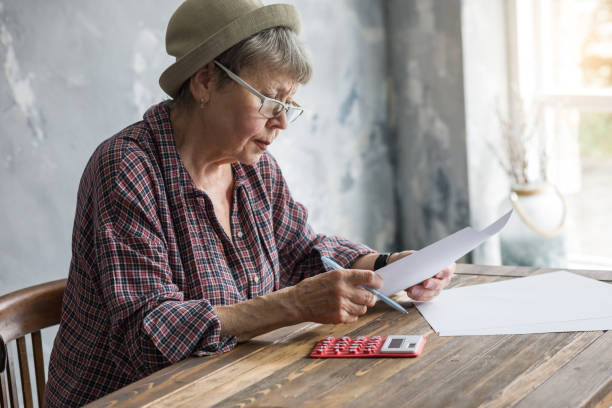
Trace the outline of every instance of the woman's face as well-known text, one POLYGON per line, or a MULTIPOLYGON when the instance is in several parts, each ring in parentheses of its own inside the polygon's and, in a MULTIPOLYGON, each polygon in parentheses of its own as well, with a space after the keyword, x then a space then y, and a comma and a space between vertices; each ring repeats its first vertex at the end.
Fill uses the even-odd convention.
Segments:
MULTIPOLYGON (((223 157, 246 164, 255 164, 278 135, 279 131, 287 127, 287 120, 284 112, 277 117, 269 119, 261 115, 259 111, 261 100, 236 82, 232 81, 219 88, 212 86, 210 98, 206 106, 203 125, 208 130, 213 132, 212 136, 216 142, 216 146, 223 157)), ((241 78, 265 96, 285 102, 290 101, 297 89, 298 85, 295 81, 285 75, 263 70, 245 68, 239 74, 241 78)))

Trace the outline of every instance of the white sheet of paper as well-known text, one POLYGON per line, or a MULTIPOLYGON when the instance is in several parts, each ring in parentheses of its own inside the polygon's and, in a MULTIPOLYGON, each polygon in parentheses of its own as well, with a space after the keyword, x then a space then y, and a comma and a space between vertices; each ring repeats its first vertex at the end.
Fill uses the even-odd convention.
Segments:
POLYGON ((608 330, 612 321, 612 285, 565 271, 558 271, 545 274, 490 283, 457 288, 444 291, 434 300, 416 304, 418 309, 434 330, 442 335, 512 334, 588 330, 608 330))
POLYGON ((451 330, 438 333, 441 336, 460 336, 483 335, 520 334, 544 333, 559 332, 588 331, 612 330, 612 316, 607 318, 585 319, 572 321, 560 322, 540 323, 529 325, 489 328, 482 328, 463 330, 451 330))
POLYGON ((384 282, 381 292, 386 295, 390 295, 419 283, 431 277, 475 248, 486 240, 500 231, 506 224, 512 214, 512 210, 481 231, 477 231, 470 227, 465 228, 450 235, 398 261, 392 263, 376 271, 383 278, 384 282))

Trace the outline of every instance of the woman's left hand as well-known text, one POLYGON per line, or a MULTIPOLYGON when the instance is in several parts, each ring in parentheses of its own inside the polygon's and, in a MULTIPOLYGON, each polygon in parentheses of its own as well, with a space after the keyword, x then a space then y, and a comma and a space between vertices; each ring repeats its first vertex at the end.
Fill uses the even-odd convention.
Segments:
MULTIPOLYGON (((413 299, 419 301, 429 301, 439 295, 443 288, 447 286, 450 282, 451 278, 455 271, 456 265, 454 262, 434 276, 418 284, 406 289, 408 296, 413 299)), ((397 253, 393 253, 387 263, 391 263, 410 255, 416 251, 409 250, 397 253)))

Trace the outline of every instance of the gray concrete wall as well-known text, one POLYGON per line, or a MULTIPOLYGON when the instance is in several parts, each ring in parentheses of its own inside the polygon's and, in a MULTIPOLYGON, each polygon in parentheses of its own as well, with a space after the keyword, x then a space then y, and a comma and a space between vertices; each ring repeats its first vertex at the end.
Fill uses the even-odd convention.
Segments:
POLYGON ((311 50, 314 67, 314 78, 298 92, 299 102, 308 109, 305 120, 300 119, 276 141, 271 150, 275 154, 296 197, 309 208, 311 221, 317 230, 346 236, 363 242, 379 250, 388 250, 395 246, 395 212, 387 126, 386 49, 386 35, 382 1, 361 0, 325 1, 290 0, 300 11, 302 18, 302 38, 311 50))
POLYGON ((390 0, 385 3, 388 18, 390 103, 389 108, 389 121, 392 127, 395 176, 399 209, 400 241, 402 247, 418 249, 450 233, 469 225, 469 197, 467 176, 466 131, 462 61, 461 0, 390 0))
MULTIPOLYGON (((78 184, 86 162, 97 145, 124 127, 140 119, 145 108, 162 98, 163 94, 157 85, 157 76, 170 60, 164 53, 164 33, 168 17, 180 2, 164 0, 141 2, 126 2, 115 0, 102 3, 93 1, 77 2, 62 0, 48 2, 33 0, 0 1, 0 135, 0 294, 35 284, 67 276, 71 254, 71 236, 78 184)), ((43 331, 44 355, 47 362, 57 327, 43 331)))
MULTIPOLYGON (((87 2, 22 0, 0 1, 0 155, 0 294, 38 283, 67 276, 71 254, 71 236, 78 184, 86 162, 98 144, 126 126, 140 119, 147 107, 165 98, 157 83, 159 75, 172 61, 165 53, 164 38, 167 20, 181 1, 169 0, 87 2)), ((395 213, 386 126, 385 37, 382 8, 379 1, 342 1, 294 0, 304 20, 302 37, 311 52, 315 67, 314 79, 296 97, 308 110, 307 114, 282 134, 272 149, 283 169, 294 196, 309 208, 311 222, 317 231, 343 235, 382 250, 391 249, 396 233, 394 219, 395 213)), ((55 330, 51 328, 44 336, 46 357, 50 351, 55 330)))
MULTIPOLYGON (((161 0, 142 2, 84 2, 0 1, 0 56, 4 70, 0 74, 0 277, 0 293, 67 275, 70 256, 71 233, 79 179, 90 154, 101 141, 140 118, 146 107, 166 97, 156 84, 159 74, 172 60, 165 55, 164 36, 167 20, 180 1, 161 0)), ((325 2, 313 1, 294 1, 303 17, 303 38, 311 52, 315 65, 315 74, 311 83, 299 91, 298 98, 310 111, 279 138, 272 150, 284 169, 294 195, 310 209, 312 223, 318 231, 341 234, 381 249, 389 248, 395 235, 391 177, 386 138, 386 97, 384 85, 385 35, 380 4, 366 0, 325 2)))
POLYGON ((3 69, 0 73, 0 239, 0 293, 36 283, 67 276, 69 263, 72 226, 76 202, 76 192, 82 171, 91 153, 100 142, 141 117, 145 107, 164 96, 156 84, 158 72, 171 60, 163 54, 163 36, 168 16, 179 2, 155 1, 153 7, 143 7, 135 2, 78 2, 64 1, 44 2, 29 0, 25 1, 4 1, 0 3, 0 58, 3 69))
MULTIPOLYGON (((344 235, 380 250, 418 248, 471 223, 486 223, 494 211, 488 194, 484 206, 480 195, 496 189, 483 174, 494 168, 482 143, 483 135, 493 132, 493 123, 487 109, 505 75, 500 70, 498 38, 485 38, 500 18, 501 1, 475 0, 461 0, 286 0, 299 8, 303 22, 302 36, 312 54, 315 68, 314 79, 295 96, 309 111, 279 137, 272 148, 296 197, 309 208, 311 222, 317 231, 344 235), (480 53, 493 53, 480 63, 464 65, 464 57, 475 60, 480 53), (482 23, 482 30, 462 30, 462 16, 465 24, 482 23), (479 93, 492 84, 496 87, 484 96, 479 93), (480 80, 484 75, 495 75, 490 80, 480 80)), ((68 275, 71 234, 79 178, 91 153, 99 143, 139 118, 148 106, 165 98, 157 83, 159 74, 172 60, 164 52, 164 36, 167 20, 180 1, 167 0, 87 2, 19 0, 0 0, 0 210, 0 293, 68 275)))

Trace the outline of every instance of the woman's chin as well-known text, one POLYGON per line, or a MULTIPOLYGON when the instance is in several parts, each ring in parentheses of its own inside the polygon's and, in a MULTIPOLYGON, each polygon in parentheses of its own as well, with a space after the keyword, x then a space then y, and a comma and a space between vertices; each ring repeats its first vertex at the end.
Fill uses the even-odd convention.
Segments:
POLYGON ((263 152, 259 152, 257 153, 252 153, 247 155, 239 160, 240 164, 251 165, 256 165, 259 161, 261 158, 263 154, 263 152))

